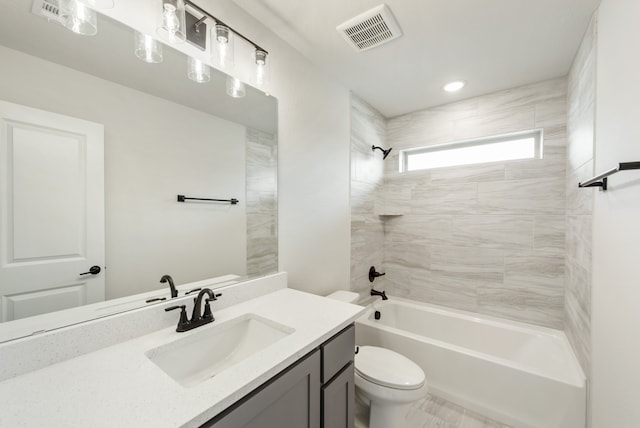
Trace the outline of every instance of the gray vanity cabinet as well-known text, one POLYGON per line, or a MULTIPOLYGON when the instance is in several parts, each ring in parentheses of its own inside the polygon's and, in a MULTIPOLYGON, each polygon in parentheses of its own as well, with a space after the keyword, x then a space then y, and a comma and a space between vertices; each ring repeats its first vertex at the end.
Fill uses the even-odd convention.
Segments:
POLYGON ((355 326, 351 325, 326 342, 321 346, 322 356, 322 380, 323 384, 321 397, 322 403, 322 428, 353 428, 355 415, 354 408, 355 404, 354 399, 354 366, 355 326))
POLYGON ((321 361, 320 352, 316 350, 284 371, 216 417, 201 427, 226 428, 320 428, 320 371, 321 361))
POLYGON ((354 421, 353 360, 355 341, 355 327, 351 325, 330 339, 321 346, 289 367, 211 420, 200 427, 202 428, 353 428, 354 421))

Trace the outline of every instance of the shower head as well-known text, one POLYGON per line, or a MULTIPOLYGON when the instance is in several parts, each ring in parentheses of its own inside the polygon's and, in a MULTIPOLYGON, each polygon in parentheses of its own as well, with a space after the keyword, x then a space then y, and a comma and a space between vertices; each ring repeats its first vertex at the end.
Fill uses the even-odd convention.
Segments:
POLYGON ((392 148, 385 150, 382 148, 377 146, 373 146, 372 144, 372 151, 375 151, 376 149, 380 150, 383 154, 383 161, 388 156, 392 149, 392 148))

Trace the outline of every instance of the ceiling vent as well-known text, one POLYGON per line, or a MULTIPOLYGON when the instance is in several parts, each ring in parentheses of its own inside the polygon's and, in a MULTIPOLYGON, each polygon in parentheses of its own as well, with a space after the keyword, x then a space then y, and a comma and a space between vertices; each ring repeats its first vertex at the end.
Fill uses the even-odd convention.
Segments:
POLYGON ((359 15, 335 27, 352 47, 357 51, 361 52, 381 45, 401 36, 402 32, 390 9, 387 5, 383 4, 359 15))
POLYGON ((60 22, 59 15, 59 0, 34 0, 32 7, 32 13, 38 16, 43 17, 56 22, 60 22))

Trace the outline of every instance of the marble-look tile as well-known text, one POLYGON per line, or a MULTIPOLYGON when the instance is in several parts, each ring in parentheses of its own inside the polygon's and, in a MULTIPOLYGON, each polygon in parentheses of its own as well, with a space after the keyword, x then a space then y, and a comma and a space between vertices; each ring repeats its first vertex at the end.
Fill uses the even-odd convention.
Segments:
POLYGON ((566 208, 567 215, 590 215, 593 210, 593 202, 594 194, 601 190, 598 188, 579 188, 578 184, 587 180, 594 176, 594 160, 590 160, 576 170, 568 171, 567 175, 566 208))
POLYGON ((378 215, 396 215, 409 214, 411 207, 411 188, 405 186, 387 182, 380 188, 376 194, 375 209, 375 213, 378 215))
POLYGON ((411 214, 431 215, 444 214, 464 214, 475 213, 476 209, 477 187, 477 183, 454 183, 452 184, 442 183, 416 188, 412 190, 411 214))
POLYGON ((543 131, 543 149, 550 147, 567 147, 567 128, 566 123, 561 125, 549 127, 545 127, 543 131))
POLYGON ((446 272, 457 272, 472 273, 491 272, 502 273, 504 270, 504 265, 505 251, 496 249, 443 245, 434 245, 431 251, 431 269, 446 272))
POLYGON ((535 104, 535 117, 534 128, 544 128, 556 126, 561 126, 566 124, 567 102, 566 93, 564 93, 560 96, 555 98, 548 98, 535 104))
POLYGON ((566 78, 563 77, 518 87, 502 91, 478 98, 480 99, 479 108, 482 111, 507 111, 519 108, 525 106, 530 106, 548 99, 566 96, 567 86, 567 82, 566 78))
POLYGON ((478 312, 484 314, 530 323, 557 329, 563 329, 563 297, 539 293, 529 290, 515 290, 503 287, 492 288, 488 287, 478 287, 478 312))
POLYGON ((562 296, 564 283, 564 257, 553 255, 537 255, 533 251, 529 252, 518 251, 505 254, 504 279, 504 285, 509 288, 534 291, 540 293, 548 293, 554 296, 562 296))
POLYGON ((570 118, 568 124, 568 151, 567 155, 568 161, 568 169, 573 171, 585 163, 593 159, 594 154, 595 130, 595 107, 586 110, 575 118, 570 118))
POLYGON ((565 254, 565 240, 566 220, 564 215, 550 216, 542 215, 534 217, 534 240, 533 247, 537 250, 546 250, 561 254, 565 254))
POLYGON ((511 180, 499 182, 478 183, 478 202, 477 207, 478 213, 487 214, 547 214, 560 215, 564 213, 565 207, 565 194, 564 177, 549 177, 533 179, 511 180))
POLYGON ((462 183, 477 182, 496 181, 505 179, 505 163, 498 162, 489 163, 474 165, 469 165, 462 168, 458 167, 440 168, 431 170, 431 183, 436 184, 443 182, 447 183, 464 182, 462 183))
POLYGON ((584 312, 590 316, 591 300, 591 276, 592 254, 592 215, 582 215, 580 216, 567 216, 566 221, 566 262, 565 267, 566 289, 574 294, 578 299, 584 312))
POLYGON ((452 226, 452 236, 451 243, 460 246, 468 246, 476 248, 515 249, 533 249, 534 227, 534 220, 532 216, 475 215, 477 216, 461 215, 453 217, 452 226))
POLYGON ((534 106, 527 106, 507 110, 493 111, 481 114, 477 116, 456 121, 454 126, 453 141, 457 141, 469 139, 485 137, 520 131, 530 130, 534 128, 535 110, 534 106))
POLYGON ((276 272, 278 267, 277 212, 277 141, 274 135, 248 128, 246 136, 246 192, 247 232, 247 274, 252 275, 269 272, 276 272))
POLYGON ((585 312, 582 308, 582 302, 570 290, 565 297, 565 317, 564 330, 584 373, 589 373, 591 357, 591 318, 589 313, 585 312))
POLYGON ((417 242, 388 242, 384 247, 384 266, 395 265, 404 268, 430 269, 431 249, 430 245, 419 241, 417 242))
POLYGON ((506 180, 530 179, 552 177, 564 177, 566 164, 566 148, 563 146, 550 146, 543 149, 543 159, 532 159, 509 162, 505 164, 505 176, 506 180))
POLYGON ((413 242, 417 241, 426 242, 434 244, 447 242, 451 239, 452 221, 452 217, 445 215, 406 215, 402 216, 386 218, 384 224, 384 232, 385 242, 413 242))

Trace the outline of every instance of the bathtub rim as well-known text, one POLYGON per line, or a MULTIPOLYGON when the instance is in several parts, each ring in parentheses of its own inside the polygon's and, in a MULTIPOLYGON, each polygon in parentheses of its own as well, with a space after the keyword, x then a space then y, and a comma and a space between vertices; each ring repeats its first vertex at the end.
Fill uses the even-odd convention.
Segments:
POLYGON ((403 298, 390 296, 387 301, 374 300, 367 306, 367 310, 356 321, 356 325, 359 323, 364 324, 393 333, 403 335, 415 340, 426 342, 489 361, 551 380, 580 388, 585 388, 587 383, 586 377, 564 331, 488 315, 422 302, 418 302, 403 298), (561 342, 573 368, 574 373, 561 378, 549 374, 530 366, 507 359, 428 337, 390 326, 377 323, 372 319, 374 310, 382 310, 384 306, 395 303, 423 310, 425 309, 443 316, 451 316, 500 328, 505 328, 509 330, 536 334, 551 337, 561 342))

